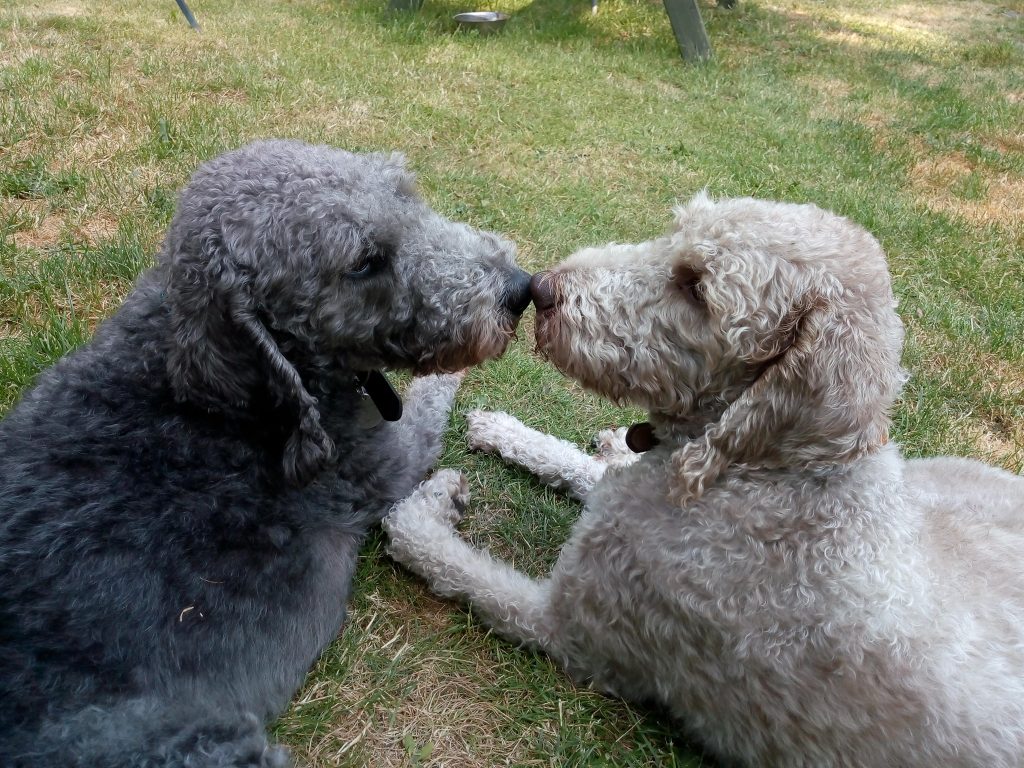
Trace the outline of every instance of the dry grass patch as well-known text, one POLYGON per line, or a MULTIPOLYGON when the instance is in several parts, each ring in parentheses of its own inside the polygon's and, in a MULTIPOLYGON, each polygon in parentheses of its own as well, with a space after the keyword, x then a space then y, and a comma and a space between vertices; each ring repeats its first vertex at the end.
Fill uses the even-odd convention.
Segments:
POLYGON ((832 102, 830 106, 835 107, 850 96, 852 88, 847 81, 836 77, 821 73, 816 73, 808 77, 804 78, 803 82, 814 95, 821 98, 825 103, 832 102))
POLYGON ((1024 223, 1021 219, 1021 213, 1024 209, 1024 178, 1014 174, 1000 174, 986 179, 987 191, 983 200, 963 202, 957 207, 957 213, 978 224, 996 224, 1020 231, 1024 223))
POLYGON ((14 233, 13 238, 16 247, 20 249, 32 249, 41 250, 55 245, 62 240, 66 231, 66 224, 62 215, 54 213, 48 213, 32 227, 19 230, 14 233))
POLYGON ((882 3, 873 4, 869 12, 839 12, 838 18, 884 35, 908 39, 928 41, 934 44, 960 44, 965 40, 978 38, 998 20, 1000 12, 1006 7, 1005 3, 985 2, 981 0, 928 0, 928 2, 914 2, 889 5, 882 3))
POLYGON ((25 334, 21 325, 5 318, 0 317, 0 339, 23 339, 25 334))
MULTIPOLYGON (((965 348, 965 342, 927 330, 911 318, 906 322, 908 334, 919 351, 919 359, 914 367, 913 377, 929 381, 935 388, 935 400, 958 406, 960 410, 948 409, 946 430, 951 439, 963 445, 970 456, 1015 472, 1024 470, 1024 366, 1018 360, 1013 362, 978 348, 965 348)), ((905 401, 901 407, 914 410, 914 403, 905 401)), ((929 454, 946 452, 929 449, 929 454)))
MULTIPOLYGON (((13 229, 23 229, 37 227, 51 214, 52 206, 50 201, 43 199, 13 199, 8 197, 0 196, 0 220, 5 220, 14 223, 13 229)), ((0 162, 6 161, 1 156, 0 162)))
POLYGON ((108 123, 89 131, 84 131, 71 141, 61 142, 53 156, 50 168, 75 167, 98 169, 106 168, 120 155, 138 145, 141 139, 141 133, 136 125, 132 130, 120 122, 129 113, 119 113, 116 102, 104 110, 110 115, 108 123))
POLYGON ((1010 430, 1000 422, 991 423, 972 424, 968 426, 969 439, 977 449, 975 457, 985 462, 1013 470, 1024 465, 1024 430, 1010 430))
MULTIPOLYGON (((1002 38, 1013 40, 1013 19, 1006 14, 1024 10, 1024 4, 1018 0, 1006 2, 991 2, 987 0, 933 0, 914 2, 855 2, 829 4, 800 2, 769 4, 762 7, 781 15, 794 25, 798 25, 819 39, 865 61, 879 51, 903 51, 926 52, 932 60, 931 64, 949 63, 968 46, 987 43, 1002 38)), ((919 62, 907 61, 908 67, 920 66, 919 62)))
POLYGON ((970 42, 986 39, 993 31, 1004 26, 1006 20, 1001 14, 1010 6, 1021 6, 1018 0, 1007 2, 988 2, 984 0, 928 0, 928 2, 845 4, 839 6, 831 16, 844 25, 860 30, 857 36, 865 43, 868 36, 872 45, 893 44, 911 48, 919 46, 937 51, 954 50, 970 42))
MULTIPOLYGON (((332 133, 340 133, 370 137, 375 132, 380 130, 387 122, 387 117, 383 110, 377 110, 371 102, 359 99, 335 101, 331 103, 324 103, 324 108, 320 118, 325 131, 332 133)), ((304 117, 304 113, 295 117, 304 117)))
POLYGON ((982 145, 995 150, 1003 154, 1020 154, 1024 157, 1024 132, 983 136, 979 138, 982 145))
MULTIPOLYGON (((106 210, 91 213, 86 209, 74 211, 58 210, 48 199, 0 199, 0 220, 7 221, 15 247, 24 254, 40 253, 66 240, 92 245, 96 245, 113 237, 118 231, 118 217, 106 210)), ((25 263, 32 263, 38 260, 30 257, 25 263)))
POLYGON ((95 245, 114 236, 118 230, 118 220, 114 215, 108 212, 101 212, 86 219, 75 228, 76 234, 89 244, 95 245))
POLYGON ((21 10, 19 15, 33 20, 51 17, 72 18, 83 16, 90 12, 96 12, 87 8, 81 3, 76 3, 59 0, 50 1, 44 0, 37 0, 21 10))
POLYGON ((391 599, 376 591, 364 596, 365 607, 351 613, 346 633, 355 633, 358 644, 345 644, 344 658, 331 660, 346 667, 345 675, 336 678, 315 669, 311 683, 295 702, 291 713, 299 719, 314 704, 327 708, 327 716, 316 735, 303 743, 291 742, 299 755, 313 768, 368 764, 385 768, 404 766, 463 766, 528 765, 522 749, 528 734, 512 744, 498 730, 510 723, 514 692, 495 697, 501 685, 500 666, 484 643, 455 647, 436 639, 452 629, 451 607, 413 586, 407 598, 391 599))
MULTIPOLYGON (((32 224, 16 229, 12 237, 16 248, 25 251, 43 251, 67 240, 94 245, 109 239, 117 233, 118 222, 114 215, 108 212, 103 212, 84 218, 78 223, 69 223, 69 217, 61 213, 47 211, 32 224)), ((48 209, 44 201, 24 201, 42 204, 34 207, 48 209)))
POLYGON ((0 46, 0 69, 19 67, 31 59, 42 58, 46 49, 29 42, 15 30, 0 46))
POLYGON ((1019 230, 1023 223, 1020 215, 1024 208, 1024 178, 1014 173, 997 173, 984 169, 960 152, 926 157, 915 163, 910 174, 910 184, 920 200, 932 210, 961 217, 976 225, 994 225, 1019 230))
MULTIPOLYGON (((847 81, 824 73, 815 73, 802 79, 802 83, 812 98, 809 116, 816 120, 836 119, 846 116, 850 109, 849 98, 854 89, 847 81)), ((860 118, 861 123, 872 130, 884 126, 885 122, 881 120, 882 112, 878 110, 872 114, 860 118)))

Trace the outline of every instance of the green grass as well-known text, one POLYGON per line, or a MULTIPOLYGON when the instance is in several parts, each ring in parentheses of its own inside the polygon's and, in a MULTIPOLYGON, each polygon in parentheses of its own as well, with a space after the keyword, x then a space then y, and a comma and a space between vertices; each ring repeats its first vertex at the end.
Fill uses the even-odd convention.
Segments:
MULTIPOLYGON (((909 454, 967 453, 1020 472, 1024 462, 1024 24, 1022 0, 741 0, 733 11, 702 5, 716 59, 698 68, 681 63, 661 3, 644 0, 603 0, 595 17, 584 0, 502 0, 513 17, 502 34, 488 39, 454 30, 449 20, 464 0, 427 0, 419 13, 389 14, 383 0, 207 0, 192 3, 205 31, 194 35, 171 2, 11 0, 0 13, 0 411, 6 410, 40 370, 83 340, 118 303, 158 246, 179 188, 200 161, 256 137, 288 136, 361 150, 401 149, 418 172, 424 195, 442 212, 513 237, 529 270, 551 265, 582 244, 645 239, 665 229, 670 206, 706 186, 712 193, 811 201, 854 218, 875 233, 887 248, 908 336, 905 364, 913 375, 894 414, 894 436, 909 454)), ((392 566, 376 540, 365 551, 349 627, 325 655, 276 733, 314 765, 700 765, 703 760, 652 713, 573 687, 547 659, 506 646, 489 635, 463 609, 431 599, 415 580, 392 566)), ((578 510, 528 477, 464 450, 462 418, 456 414, 443 463, 468 471, 476 499, 463 528, 468 537, 538 575, 550 565, 578 510)), ((484 407, 507 409, 533 425, 583 443, 599 428, 637 418, 583 393, 534 356, 529 318, 507 357, 471 372, 456 410, 484 407)))

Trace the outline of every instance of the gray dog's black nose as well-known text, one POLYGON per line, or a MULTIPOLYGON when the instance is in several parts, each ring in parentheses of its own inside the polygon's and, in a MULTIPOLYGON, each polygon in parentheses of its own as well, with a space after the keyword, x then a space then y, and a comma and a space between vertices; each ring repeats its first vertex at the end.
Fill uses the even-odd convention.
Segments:
POLYGON ((518 270, 516 275, 511 280, 505 302, 507 309, 515 315, 521 315, 531 301, 531 275, 524 271, 518 270))
POLYGON ((554 281, 552 273, 548 271, 537 272, 531 279, 530 284, 530 289, 533 301, 538 312, 546 310, 555 306, 556 300, 554 288, 554 281))

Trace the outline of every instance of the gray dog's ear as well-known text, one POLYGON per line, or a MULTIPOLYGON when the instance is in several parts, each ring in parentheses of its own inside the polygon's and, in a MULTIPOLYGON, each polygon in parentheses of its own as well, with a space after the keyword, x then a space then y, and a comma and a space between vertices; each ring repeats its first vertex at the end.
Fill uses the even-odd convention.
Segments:
POLYGON ((283 469, 286 480, 297 485, 307 482, 334 457, 334 445, 321 426, 316 399, 307 391, 296 368, 286 358, 255 311, 251 291, 252 266, 244 260, 252 254, 232 255, 220 235, 206 234, 196 239, 196 248, 183 247, 167 254, 170 269, 167 296, 173 338, 167 364, 170 381, 177 398, 211 410, 248 407, 261 393, 278 402, 278 410, 296 421, 283 449, 283 469))
POLYGON ((172 232, 164 249, 169 268, 166 293, 172 338, 167 364, 169 377, 177 399, 213 410, 230 406, 243 407, 248 404, 254 389, 260 382, 259 372, 253 368, 249 341, 240 339, 231 317, 234 294, 247 291, 245 274, 227 254, 219 236, 205 235, 174 243, 172 232))
POLYGON ((298 372, 282 353, 274 339, 249 306, 240 302, 234 307, 233 316, 236 323, 247 332, 256 345, 273 383, 272 389, 290 401, 289 407, 297 409, 298 423, 288 438, 283 452, 283 470, 286 478, 291 484, 303 485, 314 477, 335 457, 335 445, 321 425, 317 401, 306 389, 298 372))
POLYGON ((415 173, 409 169, 407 157, 402 152, 392 152, 387 154, 379 153, 375 155, 380 164, 378 172, 379 177, 382 182, 396 191, 400 196, 411 197, 417 197, 418 195, 415 173))
POLYGON ((886 334, 902 334, 851 307, 838 306, 838 299, 809 295, 783 319, 773 343, 754 364, 762 366, 759 375, 702 435, 673 452, 674 475, 670 490, 673 500, 681 505, 700 496, 730 464, 767 469, 794 469, 818 463, 842 463, 876 450, 887 442, 890 406, 905 377, 892 353, 894 340, 879 338, 886 334))

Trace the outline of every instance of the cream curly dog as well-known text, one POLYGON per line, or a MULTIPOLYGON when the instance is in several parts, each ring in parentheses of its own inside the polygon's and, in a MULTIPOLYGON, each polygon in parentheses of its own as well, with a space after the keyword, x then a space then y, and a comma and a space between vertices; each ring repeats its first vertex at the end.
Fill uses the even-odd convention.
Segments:
POLYGON ((667 708, 707 749, 727 762, 750 766, 1017 767, 1024 765, 1024 478, 966 459, 905 460, 887 438, 889 411, 906 376, 899 365, 903 336, 881 246, 859 226, 817 208, 744 199, 714 201, 701 194, 679 210, 670 234, 645 243, 583 250, 534 280, 538 348, 564 372, 605 396, 649 409, 651 425, 629 435, 636 448, 654 447, 633 463, 621 458, 621 435, 605 435, 609 455, 593 459, 563 441, 530 430, 503 413, 470 414, 470 441, 586 499, 585 509, 549 578, 535 581, 465 544, 453 531, 466 486, 457 473, 440 472, 387 518, 392 554, 443 595, 467 599, 480 616, 506 637, 549 652, 576 678, 630 700, 653 701, 667 708))

